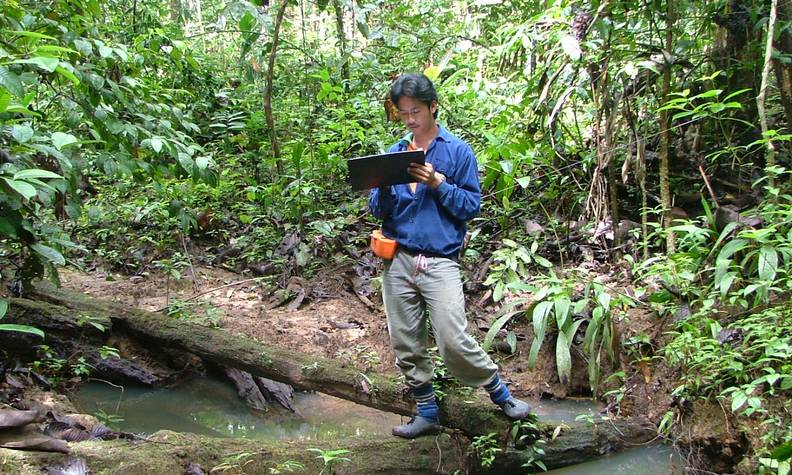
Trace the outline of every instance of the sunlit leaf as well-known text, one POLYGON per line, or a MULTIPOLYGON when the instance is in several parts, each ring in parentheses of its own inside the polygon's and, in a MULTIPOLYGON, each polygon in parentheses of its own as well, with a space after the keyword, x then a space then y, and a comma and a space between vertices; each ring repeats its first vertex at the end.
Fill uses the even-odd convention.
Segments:
POLYGON ((31 57, 33 58, 24 59, 20 59, 13 61, 13 63, 20 64, 31 64, 35 65, 48 72, 54 72, 58 66, 60 62, 58 58, 42 56, 31 57))
POLYGON ((60 65, 55 68, 55 72, 70 81, 74 85, 79 85, 80 81, 75 74, 64 67, 60 65))
POLYGON ((27 125, 22 125, 16 124, 11 127, 11 133, 13 138, 19 143, 25 143, 29 141, 34 135, 34 131, 31 127, 27 125))
POLYGON ((31 326, 14 324, 0 324, 0 331, 5 331, 26 333, 33 334, 43 338, 45 337, 44 332, 37 328, 31 326))
POLYGON ((33 250, 54 264, 61 265, 65 265, 65 259, 63 255, 58 251, 51 247, 44 245, 40 243, 35 243, 30 246, 33 250))
POLYGON ((17 74, 0 65, 0 85, 10 92, 14 96, 21 98, 24 94, 24 91, 22 83, 17 74))
POLYGON ((14 180, 22 180, 34 178, 42 179, 59 179, 63 178, 62 176, 50 171, 41 169, 26 169, 18 172, 14 174, 14 180))
POLYGON ((44 34, 36 32, 19 30, 2 30, 3 35, 4 34, 16 36, 21 36, 34 39, 45 39, 50 40, 57 41, 57 39, 51 36, 44 34))
POLYGON ((561 37, 561 45, 565 53, 574 61, 576 61, 580 59, 582 55, 582 51, 580 47, 579 42, 573 36, 569 35, 565 35, 561 37))
POLYGON ((54 147, 59 151, 60 151, 65 147, 71 144, 77 143, 78 139, 74 136, 70 134, 66 133, 58 132, 54 132, 51 136, 51 140, 54 147))
POLYGON ((10 179, 3 177, 2 179, 15 191, 27 199, 30 199, 36 196, 37 191, 36 191, 35 187, 28 183, 23 181, 18 181, 10 179))

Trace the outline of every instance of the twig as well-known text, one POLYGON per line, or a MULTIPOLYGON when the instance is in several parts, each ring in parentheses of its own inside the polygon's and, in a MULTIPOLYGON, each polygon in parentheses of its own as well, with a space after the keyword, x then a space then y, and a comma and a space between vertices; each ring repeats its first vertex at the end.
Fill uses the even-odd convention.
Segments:
POLYGON ((702 177, 709 193, 711 198, 715 204, 715 207, 718 208, 719 206, 717 199, 709 180, 708 179, 704 169, 702 165, 699 165, 699 170, 702 177))
MULTIPOLYGON (((206 294, 219 290, 233 286, 239 285, 241 284, 264 279, 264 277, 254 277, 256 278, 247 279, 240 281, 235 282, 207 290, 194 295, 182 301, 187 302, 195 299, 206 294)), ((161 312, 168 309, 168 306, 155 310, 155 312, 161 312)))
POLYGON ((116 405, 115 412, 117 414, 119 410, 121 401, 123 397, 125 389, 124 386, 115 384, 109 381, 103 379, 90 377, 86 380, 90 381, 94 381, 101 382, 119 389, 122 392, 116 405))

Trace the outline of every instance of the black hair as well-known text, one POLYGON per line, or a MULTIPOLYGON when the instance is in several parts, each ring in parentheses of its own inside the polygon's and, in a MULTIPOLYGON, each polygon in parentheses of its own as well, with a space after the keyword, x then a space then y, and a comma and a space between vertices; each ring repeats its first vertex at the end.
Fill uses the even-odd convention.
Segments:
MULTIPOLYGON (((423 74, 403 74, 396 79, 393 83, 390 90, 390 98, 394 106, 398 106, 399 99, 403 97, 411 97, 425 104, 431 108, 432 103, 438 101, 437 93, 433 84, 429 78, 423 74)), ((436 120, 438 113, 437 108, 432 115, 436 120)))

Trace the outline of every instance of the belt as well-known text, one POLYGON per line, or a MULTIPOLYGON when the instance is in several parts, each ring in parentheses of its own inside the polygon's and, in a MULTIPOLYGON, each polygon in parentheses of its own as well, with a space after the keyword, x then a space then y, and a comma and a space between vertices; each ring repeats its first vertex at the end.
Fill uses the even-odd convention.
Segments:
POLYGON ((427 257, 444 258, 459 262, 459 258, 458 253, 448 255, 432 252, 419 250, 415 250, 407 248, 403 246, 398 246, 398 250, 402 251, 411 256, 423 255, 427 257))

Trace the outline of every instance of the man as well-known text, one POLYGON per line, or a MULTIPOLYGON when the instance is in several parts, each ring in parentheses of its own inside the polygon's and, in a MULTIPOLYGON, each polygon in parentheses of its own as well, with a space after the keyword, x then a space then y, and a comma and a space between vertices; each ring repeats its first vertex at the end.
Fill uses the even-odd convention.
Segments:
POLYGON ((393 428, 393 435, 411 438, 440 431, 439 410, 432 387, 433 367, 428 351, 428 332, 425 313, 427 309, 439 351, 449 371, 464 384, 487 389, 492 400, 512 419, 522 419, 530 413, 530 406, 512 396, 498 375, 498 368, 466 331, 467 322, 458 258, 468 221, 480 210, 480 189, 476 159, 470 147, 436 123, 438 105, 436 91, 431 81, 424 75, 405 74, 396 79, 390 90, 391 101, 398 110, 401 121, 411 131, 389 150, 396 151, 424 149, 425 165, 412 164, 408 170, 415 183, 372 189, 369 204, 372 214, 383 221, 382 233, 399 244, 395 256, 384 264, 382 289, 391 343, 397 358, 397 365, 403 373, 416 401, 418 415, 406 424, 393 428))

